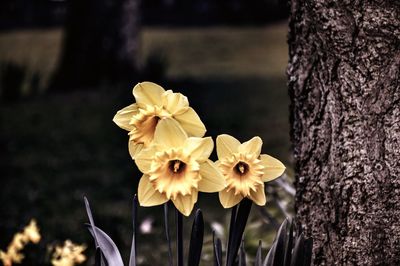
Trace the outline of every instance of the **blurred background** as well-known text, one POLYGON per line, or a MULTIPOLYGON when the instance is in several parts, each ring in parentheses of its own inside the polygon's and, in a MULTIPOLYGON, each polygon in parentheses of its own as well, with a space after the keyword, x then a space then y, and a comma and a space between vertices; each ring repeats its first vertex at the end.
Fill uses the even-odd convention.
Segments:
MULTIPOLYGON (((289 184, 273 182, 267 186, 267 207, 254 209, 246 232, 246 249, 253 258, 260 238, 266 249, 273 239, 276 228, 286 214, 292 213, 292 189, 289 185, 293 171, 289 139, 289 98, 287 94, 285 70, 288 58, 288 50, 286 42, 288 7, 286 1, 274 0, 233 1, 133 0, 1 0, 0 8, 0 167, 3 184, 0 189, 0 249, 5 250, 13 235, 33 218, 37 219, 43 238, 39 245, 26 247, 24 265, 49 265, 49 246, 68 239, 87 245, 88 265, 93 265, 93 241, 83 225, 87 220, 83 200, 85 194, 91 203, 97 225, 109 234, 120 248, 124 258, 128 257, 131 238, 131 202, 141 175, 127 152, 127 132, 117 127, 111 120, 118 110, 134 101, 131 91, 136 82, 147 80, 159 83, 165 88, 184 93, 207 127, 207 134, 215 139, 218 134, 228 133, 244 142, 257 134, 264 140, 263 151, 279 159, 287 165, 286 175, 281 179, 289 184)), ((139 214, 142 224, 138 248, 140 265, 164 265, 167 257, 162 220, 162 206, 151 208, 140 208, 139 214)), ((197 206, 204 210, 206 235, 202 263, 207 266, 212 258, 211 233, 214 229, 224 240, 230 212, 220 206, 217 195, 201 194, 197 206)), ((185 230, 189 234, 192 218, 185 220, 185 230)))

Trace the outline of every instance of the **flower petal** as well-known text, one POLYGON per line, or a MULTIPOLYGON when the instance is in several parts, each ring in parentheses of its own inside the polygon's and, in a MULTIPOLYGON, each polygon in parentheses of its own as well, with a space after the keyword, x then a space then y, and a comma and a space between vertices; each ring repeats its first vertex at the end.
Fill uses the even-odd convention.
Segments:
POLYGON ((224 177, 218 169, 214 162, 210 161, 212 160, 208 160, 200 164, 200 173, 201 179, 198 184, 198 190, 202 192, 216 192, 220 191, 225 188, 226 184, 225 183, 225 179, 224 177))
POLYGON ((254 137, 250 140, 241 144, 238 149, 240 153, 253 155, 253 156, 257 158, 260 155, 263 142, 262 141, 260 137, 256 136, 257 137, 254 137))
POLYGON ((163 95, 163 105, 166 110, 171 114, 174 115, 178 115, 183 113, 187 111, 189 107, 189 103, 187 97, 180 93, 174 93, 170 90, 167 90, 163 95))
POLYGON ((156 150, 155 146, 153 145, 152 145, 148 148, 142 149, 137 155, 135 159, 135 162, 139 169, 142 173, 147 174, 150 170, 151 164, 154 158, 154 157, 156 150))
POLYGON ((264 182, 266 182, 271 181, 282 175, 286 169, 283 163, 280 162, 280 161, 273 157, 265 154, 261 154, 260 158, 264 167, 263 183, 264 182))
POLYGON ((221 159, 230 156, 234 153, 238 152, 238 149, 241 144, 238 140, 231 136, 226 134, 223 134, 218 136, 216 140, 217 152, 218 158, 221 159))
POLYGON ((235 195, 234 192, 234 190, 227 191, 227 189, 225 189, 219 192, 219 199, 221 203, 224 208, 230 208, 234 206, 240 202, 243 198, 244 197, 240 194, 235 195))
POLYGON ((154 143, 159 143, 167 148, 175 148, 182 147, 187 139, 187 135, 180 125, 174 119, 168 118, 164 118, 159 121, 156 128, 154 136, 154 143))
POLYGON ((143 175, 141 179, 140 180, 138 188, 138 199, 141 206, 153 206, 160 205, 168 201, 168 198, 163 194, 162 194, 155 190, 149 179, 149 175, 143 175))
POLYGON ((134 141, 130 141, 128 142, 128 146, 129 154, 130 154, 132 159, 136 159, 135 158, 139 152, 143 149, 144 145, 145 144, 139 143, 135 143, 134 141))
POLYGON ((262 185, 257 187, 256 191, 250 190, 250 194, 248 196, 254 203, 260 206, 264 206, 266 203, 266 198, 264 189, 264 185, 262 185))
POLYGON ((119 126, 121 128, 130 131, 134 128, 134 126, 129 124, 131 120, 132 117, 139 111, 136 103, 134 103, 122 109, 117 112, 113 119, 113 122, 119 126))
POLYGON ((163 102, 162 100, 162 96, 165 91, 162 87, 154 83, 150 82, 143 82, 139 83, 134 87, 132 92, 135 98, 137 103, 139 106, 148 105, 155 105, 161 107, 162 107, 163 102))
POLYGON ((189 107, 185 113, 174 115, 174 118, 178 121, 189 136, 201 137, 205 135, 206 129, 204 125, 197 114, 193 109, 193 108, 189 107))
POLYGON ((211 137, 202 138, 194 137, 189 137, 185 142, 184 147, 185 145, 185 151, 193 158, 197 161, 199 162, 203 162, 208 159, 210 155, 212 152, 214 145, 213 141, 211 137))
POLYGON ((192 190, 192 193, 184 196, 180 195, 177 196, 176 199, 172 199, 173 202, 175 206, 183 215, 188 216, 189 216, 191 212, 193 209, 194 205, 197 201, 198 193, 196 190, 192 190))

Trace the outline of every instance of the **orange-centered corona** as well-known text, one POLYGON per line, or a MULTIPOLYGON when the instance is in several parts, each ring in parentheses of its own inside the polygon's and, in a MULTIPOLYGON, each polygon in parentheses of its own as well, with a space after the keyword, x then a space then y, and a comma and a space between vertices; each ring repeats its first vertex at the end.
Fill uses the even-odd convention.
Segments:
POLYGON ((226 208, 230 208, 237 204, 245 197, 250 199, 258 205, 265 205, 266 199, 264 189, 264 183, 272 180, 282 175, 285 169, 284 165, 276 159, 268 155, 261 154, 262 141, 259 137, 255 137, 248 141, 241 144, 237 139, 225 134, 217 137, 217 142, 218 166, 226 181, 227 187, 218 193, 222 205, 226 208))
POLYGON ((225 180, 221 173, 212 161, 208 159, 213 149, 214 144, 211 138, 189 137, 177 121, 171 118, 164 118, 159 121, 155 131, 152 143, 137 154, 135 161, 140 171, 144 174, 139 182, 138 193, 139 203, 143 206, 152 206, 159 205, 171 200, 179 211, 187 216, 190 214, 197 200, 198 192, 218 192, 225 188, 225 180))
POLYGON ((151 82, 143 82, 137 84, 132 90, 136 103, 130 105, 118 111, 112 120, 120 127, 129 131, 129 151, 133 160, 139 152, 144 148, 148 147, 153 140, 155 131, 160 119, 167 118, 175 119, 189 136, 202 137, 206 131, 205 127, 195 111, 190 107, 187 97, 179 93, 175 93, 170 90, 165 91, 161 86, 151 82))

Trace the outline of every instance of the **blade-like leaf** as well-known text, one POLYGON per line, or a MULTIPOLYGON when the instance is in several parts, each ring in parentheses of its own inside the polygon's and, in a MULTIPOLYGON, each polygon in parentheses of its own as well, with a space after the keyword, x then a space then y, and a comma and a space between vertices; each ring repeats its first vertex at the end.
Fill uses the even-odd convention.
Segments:
POLYGON ((293 222, 291 218, 286 218, 288 221, 287 235, 286 236, 285 246, 284 265, 286 266, 290 266, 292 253, 293 245, 293 222))
POLYGON ((298 236, 295 244, 292 255, 291 266, 303 266, 304 264, 305 259, 304 256, 304 239, 303 234, 300 234, 299 238, 298 236))
POLYGON ((102 256, 100 248, 96 248, 95 259, 95 266, 102 266, 102 256))
POLYGON ((288 221, 286 218, 285 220, 280 227, 278 231, 274 243, 275 241, 275 252, 273 265, 276 266, 284 266, 285 250, 285 246, 288 233, 289 226, 288 221))
POLYGON ((137 211, 138 201, 137 196, 135 193, 133 200, 132 215, 133 225, 133 229, 132 240, 130 257, 129 262, 129 266, 136 266, 136 243, 137 225, 137 211))
POLYGON ((235 222, 234 224, 234 228, 232 234, 232 238, 230 250, 228 250, 227 266, 231 266, 234 265, 236 259, 243 234, 248 218, 251 209, 252 203, 252 201, 246 198, 244 198, 241 202, 238 209, 235 222))
POLYGON ((200 262, 201 255, 203 243, 204 229, 204 222, 202 213, 200 209, 199 208, 196 212, 192 228, 190 243, 189 248, 189 252, 188 265, 191 266, 198 266, 200 262))
POLYGON ((238 266, 246 266, 246 255, 244 245, 244 240, 242 239, 241 245, 239 249, 239 261, 238 266))
MULTIPOLYGON (((92 227, 93 229, 95 226, 94 221, 90 206, 88 199, 84 195, 84 200, 87 214, 90 222, 90 224, 92 227)), ((98 242, 96 232, 97 231, 93 230, 94 234, 93 236, 95 243, 96 249, 98 246, 98 242)))
POLYGON ((220 239, 215 237, 215 231, 213 231, 213 242, 214 260, 214 266, 222 266, 222 246, 221 241, 220 239))
POLYGON ((273 266, 273 264, 275 253, 276 242, 274 242, 271 247, 264 261, 263 266, 273 266))
POLYGON ((262 266, 262 244, 261 240, 259 240, 259 244, 256 255, 255 262, 255 266, 262 266))
POLYGON ((92 227, 92 226, 87 224, 88 229, 94 238, 95 233, 97 236, 98 244, 102 254, 103 254, 108 266, 122 266, 124 265, 119 251, 117 247, 113 241, 107 234, 97 227, 96 226, 92 227))
POLYGON ((304 264, 302 265, 307 266, 311 265, 312 255, 313 242, 312 238, 308 238, 310 239, 306 239, 304 245, 304 264))
POLYGON ((168 260, 169 266, 173 266, 172 249, 170 237, 169 231, 169 227, 168 210, 168 203, 167 201, 164 205, 164 221, 165 233, 168 246, 168 260))
MULTIPOLYGON (((94 220, 88 199, 84 195, 84 199, 86 211, 89 219, 91 228, 95 228, 94 220)), ((104 254, 100 251, 98 259, 99 259, 98 263, 102 266, 107 266, 107 264, 104 257, 104 254)), ((97 235, 95 230, 92 230, 95 243, 96 251, 98 247, 99 247, 97 235)))

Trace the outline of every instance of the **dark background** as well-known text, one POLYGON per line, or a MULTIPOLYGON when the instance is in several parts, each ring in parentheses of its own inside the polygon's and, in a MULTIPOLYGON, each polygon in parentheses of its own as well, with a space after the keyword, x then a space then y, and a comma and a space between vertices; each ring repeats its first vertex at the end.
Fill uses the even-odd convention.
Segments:
MULTIPOLYGON (((140 32, 138 36, 139 47, 136 59, 137 71, 127 78, 116 80, 99 79, 98 83, 90 86, 78 84, 59 90, 49 85, 59 62, 62 46, 67 1, 39 1, 5 0, 0 2, 0 97, 0 171, 3 182, 0 192, 0 249, 5 250, 13 235, 33 218, 37 219, 43 238, 39 245, 26 247, 24 265, 47 265, 49 261, 48 246, 68 239, 88 245, 87 255, 92 259, 93 244, 83 224, 87 221, 83 201, 84 194, 90 199, 97 224, 112 237, 121 250, 125 259, 128 255, 131 238, 131 202, 141 175, 128 154, 126 132, 113 124, 112 119, 117 110, 133 102, 131 90, 136 83, 143 80, 157 81, 165 88, 184 93, 207 127, 207 134, 215 139, 218 134, 227 133, 244 142, 257 134, 264 140, 263 152, 278 158, 288 166, 287 175, 292 175, 289 138, 288 107, 285 71, 287 59, 286 32, 287 5, 283 1, 142 1, 140 8, 140 32)), ((151 233, 139 235, 139 260, 142 265, 162 265, 167 255, 161 220, 162 206, 139 209, 140 220, 153 220, 151 233)), ((211 257, 211 231, 215 224, 227 225, 229 211, 221 208, 216 195, 201 194, 198 205, 205 211, 206 233, 203 260, 206 266, 211 257)), ((272 240, 274 227, 263 222, 259 209, 254 207, 246 236, 246 245, 251 256, 255 256, 255 248, 261 238, 267 247, 272 240)), ((272 198, 268 196, 267 210, 280 221, 282 216, 272 198)), ((186 232, 190 231, 191 218, 185 221, 186 232)), ((279 188, 272 183, 271 188, 279 193, 279 188)), ((291 198, 283 200, 291 208, 291 198)))
MULTIPOLYGON (((146 1, 141 1, 141 19, 143 25, 184 26, 212 26, 217 24, 242 26, 245 25, 261 25, 286 18, 288 14, 288 8, 285 1, 273 0, 254 0, 250 1, 240 0, 224 0, 220 1, 204 0, 187 1, 181 0, 148 0, 146 1)), ((5 30, 20 28, 29 28, 58 27, 63 25, 66 16, 68 0, 3 0, 0 4, 0 29, 5 30)))

